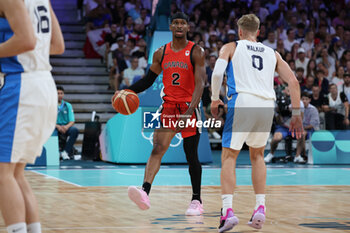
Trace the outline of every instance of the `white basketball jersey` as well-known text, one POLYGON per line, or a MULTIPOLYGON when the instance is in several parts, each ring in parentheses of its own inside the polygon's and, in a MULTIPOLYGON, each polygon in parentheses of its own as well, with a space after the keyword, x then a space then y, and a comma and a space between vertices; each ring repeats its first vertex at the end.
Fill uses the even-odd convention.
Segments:
POLYGON ((277 59, 274 50, 269 47, 257 42, 253 42, 246 40, 239 40, 237 43, 236 49, 227 69, 228 96, 229 96, 235 93, 248 93, 267 99, 276 99, 274 88, 274 75, 277 59))
POLYGON ((49 0, 24 0, 26 7, 28 11, 35 34, 36 38, 36 45, 34 50, 18 55, 18 60, 21 64, 23 68, 24 72, 39 71, 51 71, 51 66, 49 62, 50 50, 51 39, 52 25, 50 11, 49 0))

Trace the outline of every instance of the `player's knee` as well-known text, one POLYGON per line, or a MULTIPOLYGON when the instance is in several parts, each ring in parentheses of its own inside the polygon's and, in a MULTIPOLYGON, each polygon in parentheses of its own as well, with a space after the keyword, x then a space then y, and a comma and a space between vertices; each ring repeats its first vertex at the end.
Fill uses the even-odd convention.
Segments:
POLYGON ((77 128, 72 126, 70 129, 70 135, 73 136, 77 136, 79 132, 77 128))
POLYGON ((152 156, 160 156, 162 157, 166 151, 167 149, 167 147, 163 145, 159 144, 155 144, 152 150, 152 156))
POLYGON ((276 132, 273 136, 273 141, 278 142, 282 140, 282 134, 278 132, 276 132))

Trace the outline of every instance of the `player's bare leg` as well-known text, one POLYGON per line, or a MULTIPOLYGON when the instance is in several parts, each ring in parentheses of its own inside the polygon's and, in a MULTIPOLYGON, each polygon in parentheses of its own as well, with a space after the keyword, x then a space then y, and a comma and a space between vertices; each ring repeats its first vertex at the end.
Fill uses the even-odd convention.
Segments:
POLYGON ((170 129, 166 129, 160 128, 162 129, 156 129, 153 136, 153 148, 145 169, 144 182, 142 188, 142 190, 138 189, 134 186, 130 186, 128 190, 128 194, 130 199, 137 204, 140 209, 145 210, 150 208, 150 204, 148 196, 155 176, 158 172, 160 168, 162 158, 165 153, 170 145, 172 138, 175 136, 176 132, 170 129))
POLYGON ((152 184, 155 176, 158 172, 161 164, 161 160, 165 153, 169 147, 172 139, 175 135, 177 133, 170 129, 156 129, 153 136, 153 148, 145 169, 144 182, 148 182, 148 183, 152 184))
POLYGON ((15 163, 0 163, 0 206, 1 210, 5 223, 5 225, 9 227, 14 226, 13 230, 14 229, 19 231, 17 232, 26 232, 25 217, 25 203, 22 194, 21 190, 14 176, 15 169, 16 165, 15 163))
POLYGON ((250 226, 257 229, 261 229, 265 221, 265 197, 266 175, 266 168, 264 160, 264 151, 265 147, 255 148, 250 147, 250 158, 252 166, 252 180, 254 191, 256 195, 256 205, 252 216, 248 224, 250 226))
POLYGON ((223 206, 220 220, 219 231, 220 232, 228 231, 238 224, 239 220, 234 214, 232 208, 232 204, 233 194, 236 183, 236 176, 235 172, 236 162, 238 155, 240 151, 224 147, 222 150, 221 161, 222 165, 221 170, 221 182, 222 200, 223 206))
POLYGON ((37 229, 32 232, 37 232, 41 231, 41 227, 39 217, 39 212, 38 208, 37 201, 28 181, 27 180, 24 175, 24 169, 26 165, 26 164, 22 163, 18 163, 16 166, 15 171, 15 178, 22 192, 25 204, 25 212, 26 218, 25 218, 29 231, 29 228, 33 228, 37 229))

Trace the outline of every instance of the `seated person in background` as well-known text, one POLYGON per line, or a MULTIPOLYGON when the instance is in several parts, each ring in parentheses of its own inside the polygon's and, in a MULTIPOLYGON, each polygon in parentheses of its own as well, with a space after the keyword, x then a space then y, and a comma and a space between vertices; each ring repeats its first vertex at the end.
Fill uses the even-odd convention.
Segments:
POLYGON ((303 121, 304 133, 302 137, 298 140, 297 145, 296 155, 294 159, 295 164, 296 163, 305 163, 306 161, 301 155, 302 153, 305 157, 306 156, 305 149, 305 140, 311 137, 311 135, 314 131, 319 129, 319 122, 320 124, 318 111, 316 107, 310 104, 311 100, 311 96, 308 92, 303 92, 301 96, 301 99, 304 105, 304 112, 303 121))
POLYGON ((322 94, 328 94, 329 92, 329 82, 326 78, 325 74, 323 70, 320 69, 316 71, 316 77, 315 82, 320 88, 322 94))
POLYGON ((62 86, 57 86, 58 100, 58 113, 56 127, 55 131, 58 132, 59 141, 60 145, 60 156, 65 160, 70 159, 71 156, 73 156, 73 146, 76 141, 79 132, 77 128, 73 126, 75 122, 74 114, 73 109, 71 104, 63 100, 64 94, 64 90, 62 86))
POLYGON ((145 73, 143 69, 138 67, 139 63, 139 59, 137 57, 133 57, 131 60, 131 67, 130 67, 126 69, 122 72, 122 78, 123 78, 122 82, 120 86, 121 89, 126 88, 127 88, 132 84, 135 77, 137 76, 141 76, 141 78, 143 77, 145 73))
POLYGON ((338 93, 337 87, 335 84, 331 84, 330 87, 330 92, 328 95, 329 107, 327 112, 326 110, 326 129, 329 130, 340 130, 345 129, 349 127, 349 106, 347 97, 345 93, 343 92, 338 93))
POLYGON ((326 94, 321 93, 321 88, 317 85, 319 84, 314 84, 312 88, 311 105, 315 106, 317 109, 319 113, 320 119, 320 129, 325 129, 325 110, 329 109, 328 108, 328 98, 326 94))
POLYGON ((111 56, 111 46, 118 41, 117 40, 117 39, 120 35, 117 34, 117 26, 116 24, 112 24, 110 27, 111 31, 110 33, 107 33, 104 40, 105 40, 105 44, 106 48, 105 53, 105 57, 104 57, 107 68, 108 69, 109 69, 110 63, 109 56, 110 58, 109 53, 111 56))
POLYGON ((86 15, 88 23, 86 25, 86 32, 90 31, 91 30, 103 27, 106 23, 107 24, 111 23, 112 19, 111 13, 109 9, 108 8, 104 6, 104 1, 100 0, 97 1, 97 7, 92 10, 86 15))
MULTIPOLYGON (((276 123, 275 131, 273 135, 273 137, 270 143, 270 147, 271 147, 270 151, 264 159, 265 163, 270 163, 274 157, 274 154, 280 141, 287 138, 287 137, 291 137, 291 133, 289 130, 289 126, 291 119, 291 114, 290 95, 288 87, 287 87, 281 92, 283 93, 276 93, 277 97, 277 103, 276 112, 277 114, 275 115, 276 123)), ((285 159, 287 160, 291 158, 291 151, 286 151, 287 154, 285 159)), ((300 104, 301 111, 303 112, 304 107, 302 101, 300 104)))
POLYGON ((305 83, 305 85, 301 87, 301 91, 304 92, 308 92, 306 93, 312 94, 312 88, 314 84, 315 80, 315 79, 312 75, 308 75, 310 76, 307 76, 305 83))
POLYGON ((304 75, 304 69, 302 67, 298 67, 297 69, 296 67, 296 77, 299 83, 300 87, 304 86, 305 84, 305 79, 303 73, 304 75))

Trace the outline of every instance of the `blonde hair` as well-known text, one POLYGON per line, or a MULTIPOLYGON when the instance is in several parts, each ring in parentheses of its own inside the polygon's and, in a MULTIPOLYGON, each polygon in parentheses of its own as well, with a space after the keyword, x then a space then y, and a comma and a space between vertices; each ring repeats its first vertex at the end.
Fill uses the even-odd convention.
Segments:
POLYGON ((260 21, 258 17, 254 14, 245 14, 247 15, 243 15, 238 21, 237 24, 242 30, 253 33, 257 32, 257 29, 258 31, 260 25, 260 21))

